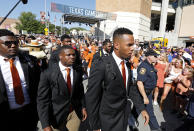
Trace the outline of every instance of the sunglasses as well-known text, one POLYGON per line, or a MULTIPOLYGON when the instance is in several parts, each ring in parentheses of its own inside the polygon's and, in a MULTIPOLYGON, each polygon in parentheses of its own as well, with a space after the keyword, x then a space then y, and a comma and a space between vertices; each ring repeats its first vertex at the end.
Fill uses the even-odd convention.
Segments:
POLYGON ((12 45, 13 44, 17 46, 19 42, 17 41, 5 41, 3 44, 8 47, 10 48, 12 45))

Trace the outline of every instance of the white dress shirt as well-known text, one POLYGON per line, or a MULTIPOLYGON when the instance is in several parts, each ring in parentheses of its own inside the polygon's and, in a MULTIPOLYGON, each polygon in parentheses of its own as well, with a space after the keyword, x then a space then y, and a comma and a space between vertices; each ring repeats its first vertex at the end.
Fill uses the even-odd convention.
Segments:
MULTIPOLYGON (((121 75, 122 77, 122 64, 121 63, 123 60, 116 55, 114 51, 113 51, 112 55, 114 59, 115 60, 117 65, 119 68, 121 75)), ((128 69, 126 65, 126 62, 128 61, 124 60, 124 63, 126 75, 126 81, 125 85, 126 83, 126 87, 127 89, 128 77, 128 69)))
POLYGON ((15 98, 13 86, 13 81, 11 72, 10 67, 10 63, 9 61, 5 61, 5 58, 1 56, 0 57, 0 67, 2 74, 5 84, 7 94, 9 103, 10 109, 16 109, 24 106, 25 105, 30 103, 30 100, 29 95, 26 88, 27 86, 25 79, 23 70, 20 62, 18 57, 15 57, 14 64, 16 66, 20 79, 21 83, 24 96, 24 100, 25 100, 23 104, 21 105, 17 104, 15 100, 15 98))
POLYGON ((109 56, 109 52, 108 54, 103 48, 103 51, 104 55, 105 55, 109 56))
POLYGON ((62 64, 59 60, 59 66, 61 73, 62 71, 63 77, 67 84, 67 70, 65 69, 70 68, 71 69, 70 71, 71 85, 72 88, 73 84, 73 70, 72 66, 68 67, 67 67, 63 65, 62 64))

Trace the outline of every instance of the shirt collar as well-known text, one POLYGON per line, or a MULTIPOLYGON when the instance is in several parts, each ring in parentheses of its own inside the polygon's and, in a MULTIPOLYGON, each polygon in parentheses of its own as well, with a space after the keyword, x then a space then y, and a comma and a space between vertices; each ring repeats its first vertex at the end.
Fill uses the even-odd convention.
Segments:
POLYGON ((59 62, 59 66, 61 71, 67 70, 65 69, 68 68, 72 69, 72 66, 68 67, 64 66, 64 64, 63 66, 60 60, 59 62))
MULTIPOLYGON (((0 62, 3 63, 1 62, 5 63, 6 62, 5 59, 9 59, 8 58, 1 56, 0 57, 0 62)), ((19 60, 19 57, 17 56, 14 57, 16 62, 17 61, 19 60)))
MULTIPOLYGON (((116 62, 119 67, 120 65, 123 60, 116 55, 114 51, 113 51, 112 55, 116 62)), ((126 61, 124 60, 125 65, 126 63, 126 61)))
POLYGON ((104 56, 106 54, 110 54, 108 53, 103 49, 104 56))

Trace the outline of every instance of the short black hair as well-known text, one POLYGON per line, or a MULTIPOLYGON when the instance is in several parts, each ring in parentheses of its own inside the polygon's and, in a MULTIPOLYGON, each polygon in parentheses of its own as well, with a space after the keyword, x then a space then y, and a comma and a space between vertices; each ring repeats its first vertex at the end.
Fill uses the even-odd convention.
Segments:
POLYGON ((113 34, 113 41, 118 37, 119 37, 125 34, 133 35, 133 32, 130 30, 126 28, 119 28, 115 30, 113 34))
POLYGON ((27 36, 24 34, 19 35, 22 37, 22 36, 25 37, 27 36))
POLYGON ((105 39, 103 42, 103 46, 107 45, 107 43, 111 43, 110 39, 105 39))
POLYGON ((30 38, 33 40, 36 40, 35 36, 31 35, 27 37, 30 38))
POLYGON ((63 50, 68 49, 73 49, 73 50, 75 49, 71 46, 67 45, 63 45, 63 46, 59 48, 59 55, 63 50))
POLYGON ((69 35, 65 34, 61 36, 61 42, 65 39, 71 39, 71 37, 69 35))
POLYGON ((0 29, 0 37, 5 36, 15 36, 14 33, 6 29, 0 29))

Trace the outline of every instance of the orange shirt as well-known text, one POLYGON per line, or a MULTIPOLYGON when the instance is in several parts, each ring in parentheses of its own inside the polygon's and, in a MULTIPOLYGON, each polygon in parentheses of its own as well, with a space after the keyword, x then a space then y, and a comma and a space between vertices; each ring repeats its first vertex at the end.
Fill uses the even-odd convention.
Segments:
POLYGON ((131 69, 133 69, 133 65, 138 66, 139 62, 139 59, 136 57, 134 57, 132 61, 132 64, 131 69))
POLYGON ((191 67, 194 68, 194 60, 191 60, 191 67))
POLYGON ((91 68, 92 61, 94 53, 89 53, 85 58, 85 59, 88 64, 88 68, 91 68))
POLYGON ((87 57, 88 53, 88 51, 83 51, 82 56, 84 59, 87 57))

